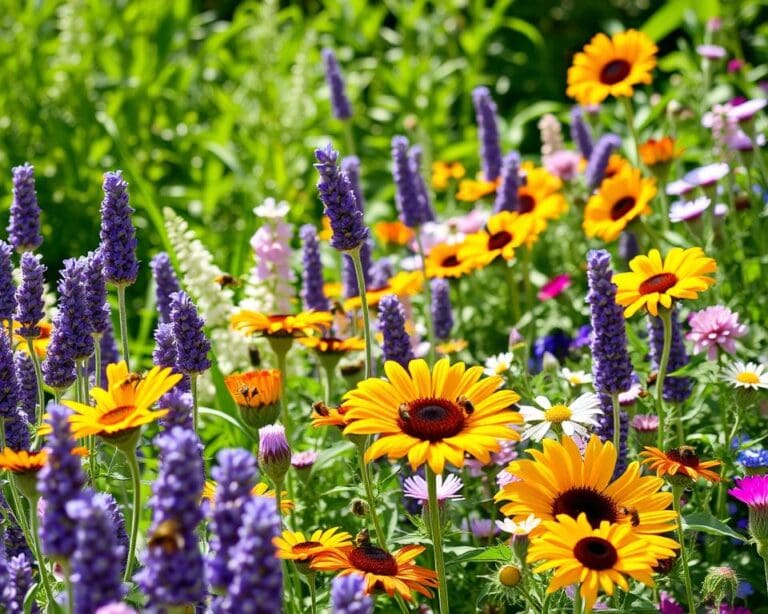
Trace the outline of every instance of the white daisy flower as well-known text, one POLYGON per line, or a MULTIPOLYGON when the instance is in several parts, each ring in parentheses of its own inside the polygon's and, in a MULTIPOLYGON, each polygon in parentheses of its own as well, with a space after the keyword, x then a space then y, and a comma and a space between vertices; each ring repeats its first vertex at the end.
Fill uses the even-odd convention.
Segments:
POLYGON ((510 352, 505 353, 501 353, 486 359, 484 373, 489 376, 500 375, 504 375, 514 369, 514 355, 510 352))
POLYGON ((516 522, 510 518, 506 518, 502 521, 497 520, 496 525, 501 531, 517 537, 527 536, 541 523, 541 519, 532 514, 530 514, 526 519, 520 522, 516 522))
POLYGON ((522 433, 522 439, 531 439, 535 441, 541 441, 557 424, 565 435, 570 436, 577 434, 583 436, 587 435, 586 425, 593 426, 597 425, 596 417, 602 414, 599 397, 592 393, 584 393, 568 405, 564 404, 552 404, 545 396, 537 396, 534 401, 541 409, 531 406, 520 406, 520 413, 523 417, 525 422, 532 425, 522 433))
POLYGON ((584 371, 572 371, 566 367, 563 367, 560 372, 560 376, 569 383, 570 386, 577 386, 592 383, 593 380, 592 375, 584 371))
POLYGON ((722 379, 737 388, 746 388, 755 390, 759 388, 768 388, 768 373, 764 373, 765 365, 752 362, 745 363, 740 361, 735 361, 723 370, 722 379))

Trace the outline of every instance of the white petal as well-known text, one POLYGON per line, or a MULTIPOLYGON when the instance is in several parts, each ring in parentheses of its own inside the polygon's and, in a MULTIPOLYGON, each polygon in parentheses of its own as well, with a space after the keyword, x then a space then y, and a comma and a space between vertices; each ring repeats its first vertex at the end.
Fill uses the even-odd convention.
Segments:
POLYGON ((550 409, 552 405, 548 398, 542 395, 539 395, 534 399, 537 404, 544 409, 550 409))

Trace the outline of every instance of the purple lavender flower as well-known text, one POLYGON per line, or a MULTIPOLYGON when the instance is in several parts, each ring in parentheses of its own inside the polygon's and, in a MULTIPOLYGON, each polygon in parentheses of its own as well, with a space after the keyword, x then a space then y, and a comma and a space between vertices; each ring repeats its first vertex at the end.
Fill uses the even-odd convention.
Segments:
POLYGON ((495 181, 501 172, 502 158, 496 114, 497 108, 487 87, 482 86, 474 89, 472 95, 478 127, 478 134, 483 172, 487 181, 495 181))
POLYGON ((121 562, 125 555, 123 547, 118 544, 115 528, 104 495, 88 492, 67 503, 66 510, 71 520, 76 523, 76 547, 71 559, 72 570, 70 577, 73 587, 73 612, 92 612, 99 607, 108 603, 121 600, 125 592, 121 579, 121 562))
POLYGON ((13 200, 11 205, 9 225, 7 229, 10 241, 18 253, 32 251, 41 245, 43 238, 40 232, 40 210, 37 199, 35 188, 34 168, 28 163, 12 168, 13 180, 13 200))
MULTIPOLYGON (((55 342, 57 334, 56 329, 61 327, 67 335, 66 344, 70 350, 72 356, 76 361, 88 358, 94 352, 94 340, 90 332, 102 332, 106 330, 107 324, 102 312, 96 316, 97 324, 101 330, 93 331, 90 326, 92 321, 91 316, 95 315, 88 301, 87 293, 91 288, 86 287, 87 260, 83 259, 69 259, 64 261, 64 267, 58 287, 59 296, 57 318, 54 324, 51 343, 55 342)), ((95 311, 103 310, 104 302, 95 311)), ((106 299, 106 293, 102 296, 106 299)))
POLYGON ((631 387, 632 366, 627 349, 625 322, 622 309, 615 301, 616 287, 611 280, 613 273, 611 269, 610 254, 604 250, 591 250, 588 255, 588 269, 587 273, 589 289, 587 300, 590 304, 591 324, 593 332, 591 344, 594 386, 597 391, 608 395, 620 393, 631 387))
POLYGON ((5 445, 14 450, 30 450, 30 423, 25 413, 21 409, 16 409, 13 416, 5 418, 5 445))
POLYGON ((104 334, 111 325, 110 318, 110 310, 107 298, 106 281, 104 275, 103 259, 99 250, 89 253, 85 261, 82 277, 89 328, 92 335, 100 336, 104 334))
POLYGON ((11 341, 4 327, 0 332, 0 419, 10 418, 15 417, 18 400, 18 386, 11 341))
POLYGON ((162 396, 159 402, 159 406, 168 410, 167 414, 159 420, 164 429, 169 430, 176 426, 187 428, 193 430, 193 404, 191 393, 178 388, 178 384, 174 389, 162 396))
POLYGON ((300 230, 303 252, 302 289, 300 293, 306 310, 328 311, 330 307, 329 301, 324 292, 323 283, 323 274, 319 243, 316 228, 311 224, 305 224, 300 230))
POLYGON ((407 138, 403 136, 394 136, 392 142, 393 176, 396 188, 396 203, 402 222, 413 229, 427 221, 425 215, 425 208, 422 204, 418 185, 408 156, 409 143, 407 138))
POLYGON ((232 551, 228 565, 233 577, 228 587, 226 596, 217 603, 213 610, 218 614, 269 614, 282 611, 282 576, 281 563, 276 557, 272 540, 280 534, 281 525, 274 498, 254 497, 245 504, 242 514, 242 523, 238 532, 238 540, 232 551))
POLYGON ((45 502, 45 513, 42 519, 40 535, 43 553, 56 559, 68 559, 75 549, 75 524, 66 511, 66 504, 79 496, 85 483, 85 479, 79 458, 71 453, 76 444, 70 433, 69 417, 72 412, 68 407, 50 403, 48 407, 49 420, 53 430, 47 439, 49 455, 48 463, 38 472, 38 489, 45 502))
POLYGON ((618 254, 627 264, 640 253, 639 243, 638 245, 637 237, 634 232, 628 230, 624 230, 619 237, 618 254))
POLYGON ((129 539, 125 523, 125 519, 120 507, 112 494, 108 493, 100 493, 103 498, 103 503, 108 512, 109 518, 111 519, 118 545, 122 548, 121 573, 125 571, 127 561, 127 557, 129 545, 129 539))
POLYGON ((622 142, 620 136, 610 133, 602 136, 595 145, 587 165, 585 172, 586 185, 592 190, 598 187, 603 180, 610 157, 614 150, 620 147, 622 142))
POLYGON ((379 329, 383 334, 383 348, 384 361, 393 360, 407 368, 409 361, 414 358, 410 338, 405 329, 405 310, 396 295, 386 295, 379 301, 379 329))
POLYGON ((172 265, 169 255, 164 252, 160 252, 152 258, 150 264, 155 284, 155 289, 156 303, 159 316, 160 322, 170 322, 171 314, 171 298, 173 294, 181 290, 180 286, 172 265))
POLYGON ((339 168, 337 163, 338 154, 329 142, 323 149, 315 149, 315 155, 317 162, 314 166, 319 171, 320 179, 317 185, 321 201, 324 205, 324 213, 328 215, 333 233, 330 242, 335 249, 342 251, 350 251, 359 247, 368 237, 368 229, 364 223, 362 211, 357 202, 349 179, 339 168))
POLYGON ((374 289, 386 286, 393 275, 393 270, 391 260, 387 257, 383 257, 373 262, 370 268, 370 287, 374 289))
POLYGON ((432 299, 431 312, 434 331, 436 338, 440 340, 445 340, 449 338, 454 325, 454 321, 450 297, 450 288, 448 282, 444 279, 437 278, 430 281, 432 299))
MULTIPOLYGON (((27 555, 22 554, 8 558, 7 567, 7 576, 0 596, 0 600, 6 609, 4 611, 8 614, 22 614, 24 611, 24 603, 27 593, 31 587, 33 581, 30 560, 27 555)), ((35 605, 33 612, 39 611, 35 605)))
POLYGON ((511 152, 504 157, 501 172, 501 183, 496 195, 496 198, 493 209, 493 213, 498 213, 502 211, 513 211, 517 210, 518 204, 518 191, 520 184, 520 156, 518 152, 511 152))
MULTIPOLYGON (((613 413, 613 406, 611 396, 606 394, 599 394, 602 413, 598 418, 598 425, 595 429, 595 433, 604 441, 613 441, 614 434, 613 413)), ((627 444, 628 439, 629 421, 628 414, 624 411, 620 410, 619 415, 620 434, 619 441, 619 448, 617 451, 617 460, 613 475, 618 476, 622 474, 627 466, 628 449, 627 444)))
POLYGON ((8 502, 0 491, 0 505, 7 520, 6 523, 4 535, 2 539, 2 547, 4 547, 7 560, 22 554, 32 561, 33 556, 30 550, 24 533, 15 520, 12 514, 8 502))
POLYGON ((244 506, 251 497, 250 492, 255 482, 256 472, 256 465, 254 457, 248 451, 236 449, 232 450, 226 449, 217 454, 218 465, 210 472, 217 484, 209 527, 211 532, 209 543, 208 578, 210 584, 216 591, 225 591, 234 574, 227 566, 231 556, 231 551, 238 541, 238 531, 241 526, 244 506))
POLYGON ((207 355, 211 348, 211 344, 204 332, 204 320, 198 316, 196 306, 185 292, 181 291, 171 295, 171 319, 176 347, 176 366, 178 371, 187 374, 199 374, 211 368, 211 362, 207 355))
POLYGON ((341 170, 348 178, 359 209, 364 212, 365 210, 365 201, 360 182, 360 161, 357 156, 351 155, 344 158, 340 163, 341 170))
POLYGON ((435 214, 432 206, 428 188, 422 174, 421 162, 422 160, 422 150, 420 146, 415 145, 408 151, 408 159, 411 172, 422 212, 421 216, 425 223, 435 221, 435 214))
POLYGON ((16 307, 16 299, 15 294, 16 290, 13 278, 13 264, 11 258, 13 251, 13 247, 4 241, 0 241, 0 320, 12 320, 16 307))
POLYGON ((593 149, 593 144, 590 130, 583 118, 583 111, 578 105, 571 108, 571 138, 578 146, 583 158, 589 160, 591 157, 593 149))
POLYGON ((360 574, 354 573, 348 575, 335 577, 332 581, 331 588, 331 594, 332 610, 333 614, 373 614, 373 600, 365 591, 365 578, 360 574))
POLYGON ((122 175, 122 171, 105 172, 103 185, 104 197, 101 206, 101 226, 100 235, 105 277, 108 282, 117 285, 126 285, 134 283, 138 274, 139 266, 136 257, 136 250, 137 242, 131 217, 135 210, 129 205, 128 185, 122 175))
MULTIPOLYGON (((155 347, 153 351, 153 365, 164 368, 170 368, 178 372, 177 363, 177 349, 174 335, 173 324, 169 322, 159 322, 154 334, 155 342, 155 347)), ((190 390, 190 382, 188 374, 184 374, 183 378, 179 382, 174 388, 178 390, 185 391, 190 390)))
POLYGON ((102 606, 95 611, 94 614, 137 614, 136 610, 124 603, 117 602, 113 602, 102 606))
MULTIPOLYGON (((342 269, 343 292, 344 298, 352 298, 360 295, 353 259, 349 256, 345 254, 342 261, 343 268, 342 269)), ((360 257, 366 288, 371 287, 371 279, 370 272, 372 256, 371 255, 371 244, 370 240, 366 240, 361 246, 360 253, 360 257)))
POLYGON ((40 328, 36 325, 44 316, 44 302, 43 298, 44 284, 44 275, 46 268, 40 261, 40 257, 29 253, 24 253, 21 258, 21 282, 16 291, 16 310, 14 318, 19 324, 18 334, 26 338, 37 338, 40 334, 40 328))
POLYGON ((334 51, 329 48, 324 48, 321 53, 325 70, 326 79, 330 92, 330 97, 333 114, 335 118, 342 120, 349 119, 352 115, 352 111, 350 103, 346 93, 343 77, 334 51))
POLYGON ((284 427, 279 424, 270 424, 259 429, 259 442, 258 461, 261 472, 269 476, 272 481, 279 487, 282 483, 291 463, 291 451, 287 441, 284 427))
MULTIPOLYGON (((687 365, 689 360, 684 344, 682 328, 679 322, 676 306, 671 313, 672 337, 667 373, 671 373, 687 365)), ((676 377, 667 375, 664 380, 662 395, 663 399, 668 402, 682 403, 692 395, 693 381, 688 377, 676 377)), ((649 315, 648 331, 650 355, 653 368, 657 370, 663 350, 663 323, 661 318, 649 315)))
POLYGON ((150 544, 146 552, 143 569, 137 574, 136 579, 143 592, 148 595, 150 607, 160 608, 164 606, 194 604, 204 598, 205 593, 203 556, 200 551, 196 529, 202 518, 199 502, 204 486, 204 470, 199 438, 192 429, 177 426, 157 436, 156 442, 160 452, 160 467, 157 479, 153 485, 153 494, 149 504, 153 510, 151 535, 160 527, 172 523, 179 538, 170 548, 165 543, 150 544))

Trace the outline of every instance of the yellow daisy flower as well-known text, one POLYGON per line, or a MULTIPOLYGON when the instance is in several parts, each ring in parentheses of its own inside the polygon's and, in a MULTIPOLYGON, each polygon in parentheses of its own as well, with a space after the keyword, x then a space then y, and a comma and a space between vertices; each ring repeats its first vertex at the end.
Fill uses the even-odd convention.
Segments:
POLYGON ((510 262, 515 256, 515 249, 523 245, 531 245, 536 239, 545 226, 544 222, 532 215, 522 215, 517 212, 502 211, 490 217, 484 230, 467 236, 459 249, 458 256, 461 261, 472 262, 477 268, 486 266, 499 256, 510 262))
POLYGON ((283 531, 280 536, 273 538, 272 543, 277 549, 276 554, 277 558, 305 563, 311 562, 317 555, 340 548, 345 548, 353 546, 351 535, 346 532, 340 532, 337 526, 324 531, 320 529, 315 531, 307 538, 302 532, 295 532, 288 530, 283 531))
POLYGON ((471 259, 463 259, 458 255, 462 245, 458 243, 451 244, 441 243, 434 246, 426 257, 425 260, 426 271, 429 278, 459 278, 471 272, 477 267, 477 263, 471 259))
POLYGON ((528 214, 545 221, 558 219, 567 210, 568 205, 561 191, 563 182, 544 168, 536 167, 531 162, 524 162, 521 167, 521 171, 525 176, 525 183, 518 188, 518 207, 517 212, 522 215, 528 214))
POLYGON ((306 336, 316 332, 321 332, 329 327, 333 320, 333 316, 328 312, 315 312, 311 311, 301 312, 295 315, 271 315, 249 310, 243 310, 231 316, 231 324, 233 328, 247 334, 260 334, 265 336, 286 337, 297 337, 306 336))

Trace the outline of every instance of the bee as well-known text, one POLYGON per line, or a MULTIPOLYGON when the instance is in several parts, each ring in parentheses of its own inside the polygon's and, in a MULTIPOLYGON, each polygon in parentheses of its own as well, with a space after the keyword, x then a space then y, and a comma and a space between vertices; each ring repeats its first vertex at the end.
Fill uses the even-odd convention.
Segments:
POLYGON ((228 273, 224 273, 216 276, 213 280, 219 285, 221 289, 228 288, 235 288, 240 286, 241 284, 240 280, 228 273))
POLYGON ((635 508, 622 507, 620 511, 625 516, 630 517, 630 522, 633 527, 639 526, 640 522, 640 518, 638 510, 635 508))
POLYGON ((678 448, 679 454, 684 464, 687 459, 689 461, 695 459, 699 459, 695 448, 691 446, 683 445, 678 448))
POLYGON ((408 405, 406 403, 402 403, 398 409, 398 413, 400 418, 404 423, 408 422, 411 418, 408 405))
POLYGON ((167 554, 171 554, 184 548, 185 542, 184 538, 181 533, 181 525, 176 519, 169 519, 160 523, 149 538, 148 545, 150 548, 159 547, 167 554))
POLYGON ((457 398, 457 404, 464 409, 464 410, 468 417, 470 415, 476 410, 474 406, 470 399, 463 395, 462 395, 457 398))
POLYGON ((123 380, 119 382, 118 386, 121 387, 132 386, 134 387, 144 379, 144 375, 137 373, 129 373, 123 380))
POLYGON ((354 541, 357 547, 369 547, 371 544, 369 531, 363 527, 357 534, 354 541))

